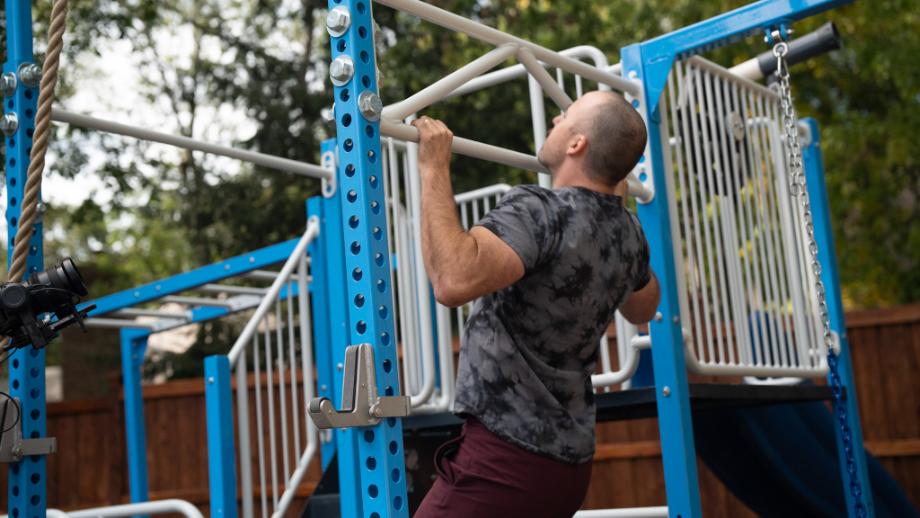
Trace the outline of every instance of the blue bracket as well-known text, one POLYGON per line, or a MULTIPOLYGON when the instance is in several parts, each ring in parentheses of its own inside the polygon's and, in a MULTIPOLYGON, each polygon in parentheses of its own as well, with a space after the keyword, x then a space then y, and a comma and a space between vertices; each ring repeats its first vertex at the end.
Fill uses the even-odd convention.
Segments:
MULTIPOLYGON (((809 197, 822 271, 821 275, 825 288, 832 331, 840 338, 840 351, 838 357, 838 371, 846 393, 846 412, 854 453, 856 475, 862 489, 862 501, 866 508, 866 517, 875 517, 873 497, 869 480, 853 370, 846 330, 831 221, 830 210, 826 188, 818 124, 813 118, 802 119, 809 129, 810 137, 807 145, 802 148, 809 197)), ((840 470, 849 517, 861 516, 856 512, 856 502, 850 486, 841 428, 838 423, 836 427, 840 470)))
POLYGON ((149 329, 125 328, 120 331, 126 437, 130 498, 132 502, 143 502, 149 500, 148 487, 148 472, 146 452, 146 438, 142 388, 141 384, 142 376, 141 370, 147 345, 147 340, 150 334, 149 329))
MULTIPOLYGON (((21 205, 29 167, 36 108, 39 92, 37 87, 28 87, 20 81, 12 95, 4 98, 4 112, 18 117, 18 129, 6 139, 5 162, 7 203, 6 220, 8 227, 8 265, 12 258, 21 210, 21 205)), ((15 352, 9 359, 10 394, 21 402, 22 434, 25 439, 46 437, 45 351, 26 347, 15 352)), ((32 456, 8 465, 8 509, 10 516, 32 517, 45 516, 47 507, 46 478, 46 458, 42 456, 32 456)), ((20 64, 34 63, 31 2, 24 0, 5 0, 7 43, 7 58, 2 72, 17 74, 20 64)), ((34 225, 26 267, 27 274, 43 269, 43 227, 40 214, 34 225)))
MULTIPOLYGON (((390 263, 387 242, 387 222, 381 161, 379 123, 373 115, 369 117, 358 106, 361 97, 378 103, 373 24, 370 0, 328 0, 329 9, 348 10, 351 24, 331 38, 331 57, 343 67, 334 66, 329 69, 343 71, 334 87, 336 127, 339 161, 338 174, 345 261, 345 285, 333 286, 333 291, 347 294, 349 344, 369 343, 374 346, 378 392, 389 397, 399 395, 399 390, 390 263)), ((359 496, 352 502, 345 501, 353 496, 342 493, 343 518, 408 517, 408 508, 401 420, 390 417, 374 426, 346 432, 358 435, 357 470, 348 465, 340 472, 340 480, 357 480, 359 496)), ((340 457, 349 448, 339 441, 340 457)))
POLYGON ((852 2, 852 0, 761 0, 717 16, 638 44, 641 48, 642 63, 644 70, 645 95, 649 105, 649 112, 656 113, 660 97, 666 85, 667 76, 676 57, 686 54, 702 52, 718 46, 726 44, 782 24, 786 24, 852 2))
POLYGON ((211 515, 217 517, 235 518, 237 514, 237 506, 233 411, 231 387, 231 379, 229 359, 226 355, 215 355, 205 358, 205 384, 210 500, 211 515))

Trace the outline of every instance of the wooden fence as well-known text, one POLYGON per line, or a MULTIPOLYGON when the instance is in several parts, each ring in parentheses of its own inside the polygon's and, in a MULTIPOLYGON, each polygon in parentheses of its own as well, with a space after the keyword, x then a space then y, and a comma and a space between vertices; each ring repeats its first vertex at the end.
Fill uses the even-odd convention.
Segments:
MULTIPOLYGON (((920 375, 920 304, 885 310, 852 312, 847 314, 848 332, 856 371, 857 389, 867 447, 879 459, 920 508, 920 375)), ((48 408, 48 433, 58 439, 58 453, 48 459, 48 497, 51 507, 73 509, 128 501, 128 489, 122 404, 119 398, 52 403, 48 408)), ((198 378, 144 388, 150 492, 151 499, 182 498, 208 511, 207 451, 205 435, 204 382, 198 378)), ((607 423, 599 426, 596 460, 586 508, 626 507, 664 505, 665 497, 656 419, 607 423)), ((706 517, 746 518, 756 516, 741 503, 700 463, 701 496, 706 517)), ((320 476, 315 464, 298 496, 306 498, 320 476)), ((1 487, 6 488, 6 469, 0 469, 1 487)), ((0 493, 0 501, 5 509, 6 489, 0 493)))

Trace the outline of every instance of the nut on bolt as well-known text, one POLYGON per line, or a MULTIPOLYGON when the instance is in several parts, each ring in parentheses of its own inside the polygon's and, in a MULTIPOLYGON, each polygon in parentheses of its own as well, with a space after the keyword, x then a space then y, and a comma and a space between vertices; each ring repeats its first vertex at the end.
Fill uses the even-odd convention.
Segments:
POLYGON ((348 55, 340 55, 333 60, 330 66, 330 78, 335 86, 343 86, 350 81, 354 74, 355 68, 353 60, 348 55))
POLYGON ((15 92, 18 82, 16 75, 11 72, 7 72, 0 76, 0 91, 3 97, 7 97, 11 96, 15 92))
POLYGON ((18 70, 19 76, 24 85, 28 87, 35 87, 39 85, 42 77, 42 68, 36 64, 29 63, 20 65, 18 70))
POLYGON ((351 23, 350 12, 346 6, 337 6, 329 11, 326 18, 326 25, 328 33, 334 37, 342 36, 349 28, 351 23))
POLYGON ((5 113, 0 121, 0 131, 2 131, 5 136, 9 137, 13 135, 17 131, 19 124, 18 117, 15 113, 9 112, 10 113, 5 113))
POLYGON ((369 90, 365 90, 359 95, 358 102, 358 106, 361 113, 367 121, 375 121, 379 120, 382 112, 383 106, 381 99, 377 94, 369 90))

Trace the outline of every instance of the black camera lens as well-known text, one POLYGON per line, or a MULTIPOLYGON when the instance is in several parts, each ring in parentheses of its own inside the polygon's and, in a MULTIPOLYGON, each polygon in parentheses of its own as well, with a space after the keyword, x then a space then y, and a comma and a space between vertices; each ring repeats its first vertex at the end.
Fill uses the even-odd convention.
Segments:
POLYGON ((74 262, 69 258, 65 258, 60 265, 49 268, 42 272, 36 272, 31 275, 28 283, 33 286, 38 284, 49 285, 56 288, 70 291, 82 297, 87 295, 88 291, 80 274, 74 262))

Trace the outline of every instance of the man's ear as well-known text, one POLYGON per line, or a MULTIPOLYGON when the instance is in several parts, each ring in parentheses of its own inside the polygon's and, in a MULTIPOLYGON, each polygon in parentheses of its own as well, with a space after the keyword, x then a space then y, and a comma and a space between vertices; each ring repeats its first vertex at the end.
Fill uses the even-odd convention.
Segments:
POLYGON ((587 150, 588 144, 588 140, 585 135, 576 133, 570 140, 566 150, 566 154, 573 157, 582 154, 587 150))

